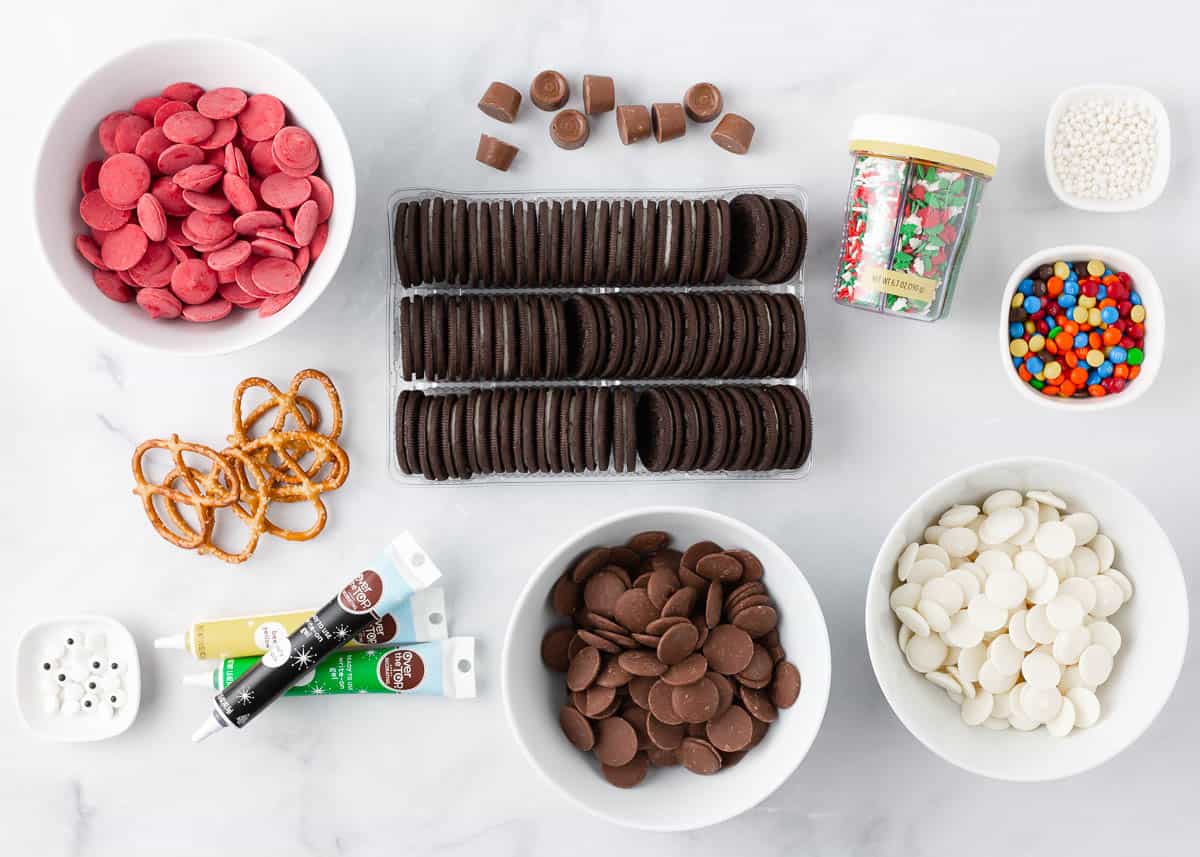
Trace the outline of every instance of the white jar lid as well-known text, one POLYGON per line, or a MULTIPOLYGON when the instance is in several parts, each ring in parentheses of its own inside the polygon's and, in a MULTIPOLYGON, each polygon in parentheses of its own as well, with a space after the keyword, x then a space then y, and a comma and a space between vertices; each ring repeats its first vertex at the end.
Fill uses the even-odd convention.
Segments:
POLYGON ((850 151, 864 151, 879 155, 926 160, 969 171, 990 178, 994 175, 999 153, 999 142, 990 135, 970 128, 914 117, 886 114, 865 114, 856 118, 850 128, 850 151))

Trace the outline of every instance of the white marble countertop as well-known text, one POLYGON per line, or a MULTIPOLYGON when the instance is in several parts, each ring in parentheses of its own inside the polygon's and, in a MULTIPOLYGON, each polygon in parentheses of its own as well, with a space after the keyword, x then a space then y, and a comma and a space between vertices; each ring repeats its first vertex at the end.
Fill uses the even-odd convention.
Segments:
POLYGON ((491 4, 214 2, 202 4, 28 4, 6 11, 0 146, 5 309, 0 315, 0 353, 7 392, 0 422, 0 602, 10 613, 0 629, 0 680, 12 687, 11 653, 20 630, 33 619, 87 610, 122 620, 140 641, 146 677, 142 713, 127 734, 92 746, 40 744, 23 730, 13 704, 0 705, 0 835, 8 853, 30 855, 252 854, 365 855, 387 849, 410 855, 729 853, 849 855, 1182 853, 1200 837, 1200 817, 1187 802, 1200 784, 1195 643, 1175 695, 1149 732, 1116 760, 1067 782, 1021 786, 985 781, 951 767, 922 748, 895 719, 877 688, 867 658, 861 621, 865 580, 880 539, 917 492, 960 467, 1007 454, 1044 453, 1093 464, 1127 484, 1159 517, 1189 572, 1200 549, 1195 503, 1199 352, 1189 328, 1200 315, 1194 228, 1200 220, 1200 185, 1192 160, 1200 114, 1194 90, 1196 12, 1177 3, 1025 2, 710 4, 544 2, 491 4), (811 236, 807 267, 810 353, 817 435, 814 470, 806 481, 424 489, 390 482, 385 458, 384 205, 390 189, 418 185, 462 189, 693 187, 796 182, 810 192, 811 236), (530 572, 552 546, 590 520, 634 505, 687 502, 740 516, 780 542, 807 574, 824 606, 833 646, 834 686, 823 730, 801 769, 757 810, 712 830, 670 837, 616 829, 570 808, 523 760, 504 723, 495 672, 509 609, 530 572), (197 361, 145 355, 105 336, 68 305, 37 252, 26 191, 39 133, 68 87, 106 57, 146 39, 214 31, 253 41, 291 61, 321 89, 343 121, 358 165, 360 204, 352 245, 334 284, 304 318, 276 338, 240 354, 197 361), (295 607, 324 600, 352 563, 408 526, 448 572, 453 630, 481 638, 481 698, 473 703, 378 697, 279 705, 245 733, 189 745, 207 698, 176 681, 195 662, 148 646, 153 636, 181 631, 194 616, 295 607), (232 569, 178 551, 152 535, 129 489, 128 457, 137 440, 175 430, 210 438, 223 437, 231 387, 249 373, 284 380, 306 365, 330 371, 345 396, 352 479, 330 502, 332 522, 319 540, 304 546, 267 541, 249 565, 232 569), (1001 171, 987 193, 951 320, 930 326, 840 309, 828 297, 848 167, 844 138, 852 116, 868 110, 908 111, 981 127, 1002 141, 1001 171), (1020 402, 1000 375, 994 352, 997 295, 1014 264, 1036 248, 1077 241, 1117 244, 1139 255, 1157 272, 1172 313, 1170 353, 1156 386, 1133 407, 1079 421, 1020 402), (491 78, 523 86, 542 68, 615 74, 623 101, 671 100, 697 79, 713 80, 759 130, 750 156, 735 159, 693 130, 683 142, 622 148, 607 117, 581 152, 555 150, 536 110, 503 133, 524 149, 512 173, 492 173, 471 161, 478 132, 497 130, 473 105, 491 78), (1087 215, 1059 206, 1042 175, 1042 126, 1052 98, 1067 85, 1107 80, 1140 84, 1159 94, 1169 110, 1176 151, 1169 188, 1153 208, 1127 216, 1087 215))

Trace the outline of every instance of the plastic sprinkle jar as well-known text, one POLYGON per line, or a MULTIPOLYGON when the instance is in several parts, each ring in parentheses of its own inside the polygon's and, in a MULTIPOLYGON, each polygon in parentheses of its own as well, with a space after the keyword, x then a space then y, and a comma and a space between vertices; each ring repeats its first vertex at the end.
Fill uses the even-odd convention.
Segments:
POLYGON ((947 314, 984 188, 995 172, 999 151, 999 141, 984 132, 930 120, 896 115, 870 114, 858 117, 852 125, 849 146, 852 156, 852 171, 834 290, 835 301, 849 306, 926 321, 935 321, 947 314))

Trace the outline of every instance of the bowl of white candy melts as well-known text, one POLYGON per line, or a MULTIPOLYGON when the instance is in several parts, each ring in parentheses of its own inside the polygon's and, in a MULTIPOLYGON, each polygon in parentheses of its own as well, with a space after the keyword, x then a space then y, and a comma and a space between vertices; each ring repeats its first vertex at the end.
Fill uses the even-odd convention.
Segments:
POLYGON ((1062 93, 1052 105, 1045 127, 1044 154, 1046 175, 1053 191, 1063 203, 1078 209, 1097 212, 1126 212, 1141 209, 1156 201, 1166 187, 1171 157, 1171 137, 1168 115, 1160 99, 1140 88, 1114 85, 1090 85, 1072 88, 1062 93))
POLYGON ((1189 615, 1182 569, 1170 541, 1149 510, 1132 494, 1105 476, 1080 465, 1044 458, 1013 458, 980 465, 955 474, 927 491, 897 520, 877 556, 868 586, 865 620, 869 654, 879 685, 896 715, 924 746, 953 764, 983 776, 1012 781, 1053 780, 1086 771, 1117 755, 1147 729, 1171 695, 1186 652, 1189 615))

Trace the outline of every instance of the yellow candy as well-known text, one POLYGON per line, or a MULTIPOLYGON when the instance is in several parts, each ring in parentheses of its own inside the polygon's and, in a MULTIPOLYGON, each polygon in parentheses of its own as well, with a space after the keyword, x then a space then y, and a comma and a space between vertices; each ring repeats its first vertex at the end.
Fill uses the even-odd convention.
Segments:
POLYGON ((1136 323, 1141 323, 1145 320, 1146 314, 1145 307, 1142 305, 1134 305, 1130 311, 1130 320, 1136 323))
POLYGON ((1070 273, 1070 268, 1064 261, 1059 261, 1054 264, 1053 268, 1055 276, 1061 279, 1066 280, 1070 273))
POLYGON ((1101 312, 1097 307, 1093 307, 1088 310, 1088 323, 1093 326, 1098 326, 1101 322, 1101 312))
POLYGON ((1090 309, 1096 306, 1097 302, 1097 298, 1085 295, 1084 295, 1078 298, 1078 306, 1090 309))
POLYGON ((1010 342, 1010 354, 1015 357, 1021 358, 1025 357, 1029 350, 1028 345, 1024 339, 1017 339, 1010 342))
POLYGON ((1025 330, 1026 334, 1032 334, 1036 329, 1036 324, 1031 321, 1025 321, 1025 330))
POLYGON ((1086 323, 1088 316, 1088 310, 1082 306, 1076 306, 1072 312, 1072 318, 1077 323, 1086 323))
POLYGON ((1099 367, 1104 362, 1105 358, 1104 353, 1097 349, 1091 349, 1086 356, 1086 361, 1092 368, 1099 367))
POLYGON ((1040 381, 1045 381, 1046 379, 1044 372, 1040 372, 1032 376, 1040 381))
POLYGON ((1099 277, 1104 273, 1105 267, 1104 263, 1098 260, 1090 260, 1086 266, 1088 274, 1094 277, 1099 277))
POLYGON ((1021 292, 1015 292, 1010 303, 1012 308, 1022 307, 1025 297, 1021 292))
POLYGON ((1030 338, 1028 347, 1030 351, 1036 353, 1042 351, 1045 346, 1045 339, 1040 333, 1030 338))
POLYGON ((1055 361, 1052 361, 1044 367, 1044 374, 1047 379, 1053 380, 1059 377, 1062 373, 1062 365, 1055 361))

